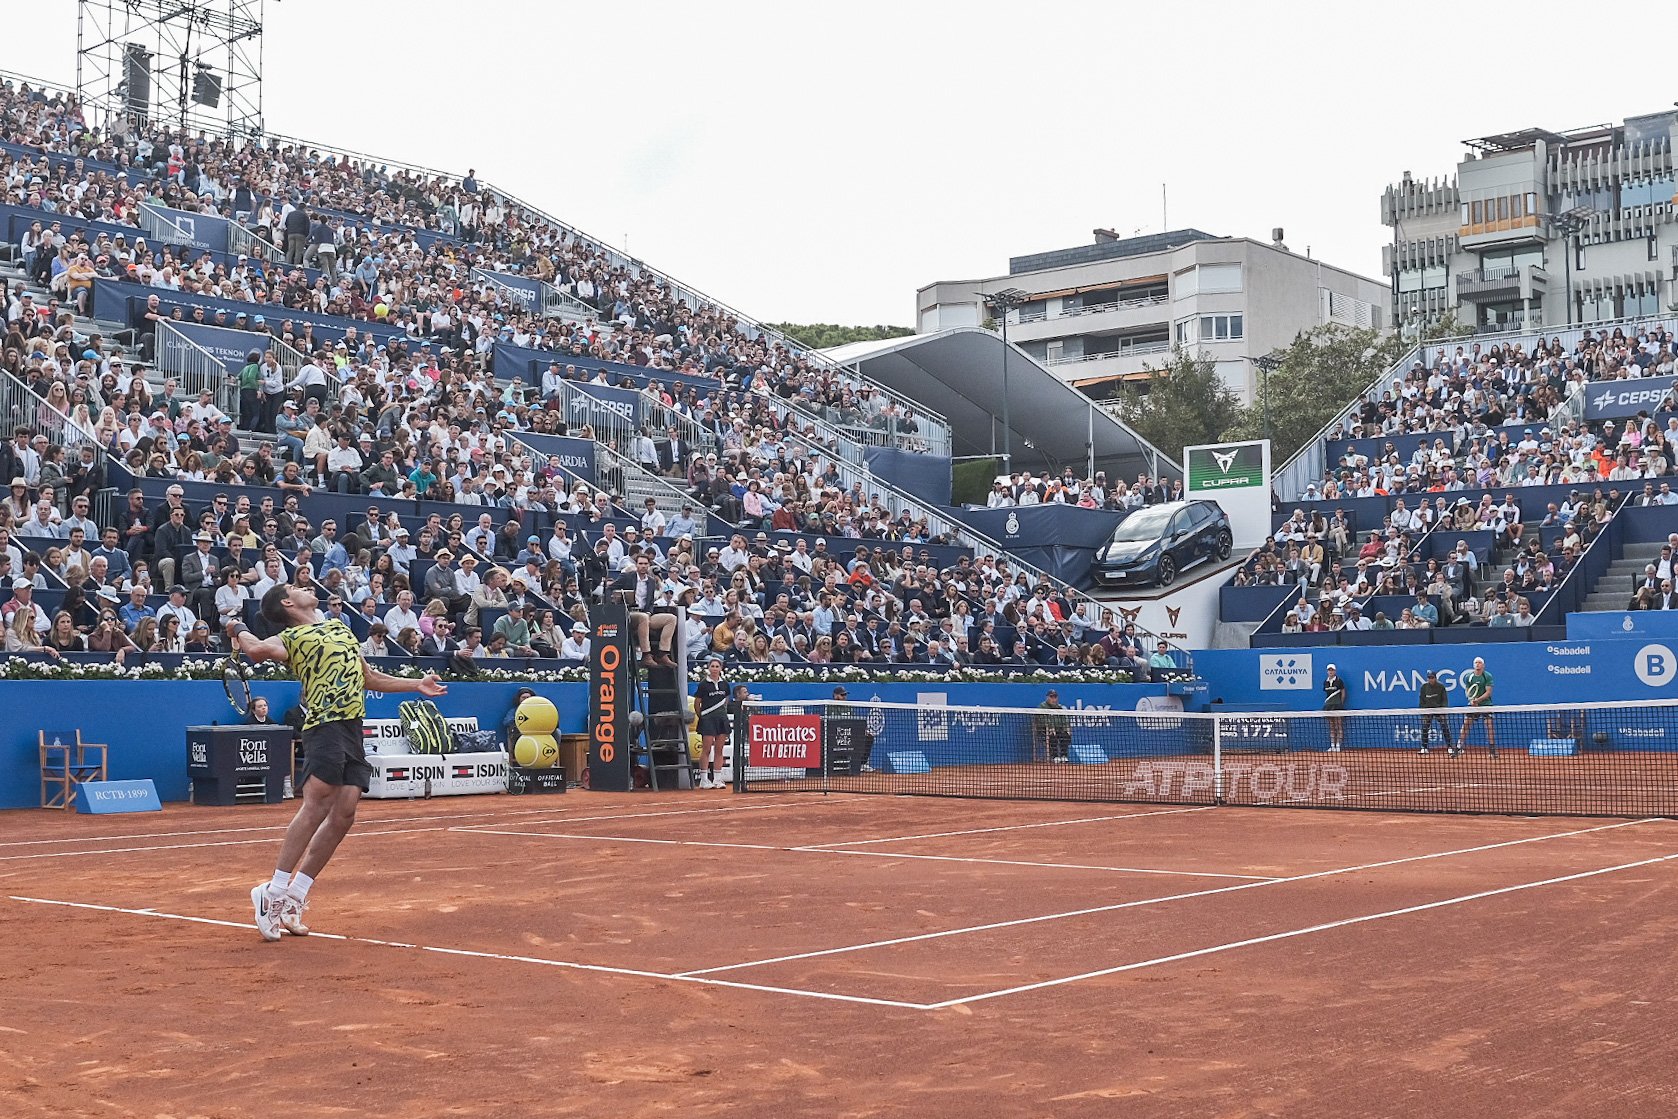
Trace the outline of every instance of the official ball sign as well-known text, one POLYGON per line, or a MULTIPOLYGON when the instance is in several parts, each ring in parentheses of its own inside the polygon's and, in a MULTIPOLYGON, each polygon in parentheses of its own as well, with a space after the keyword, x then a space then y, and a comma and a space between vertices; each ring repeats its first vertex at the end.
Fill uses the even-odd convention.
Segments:
POLYGON ((758 715, 749 720, 748 757, 751 766, 817 769, 821 768, 821 717, 817 715, 758 715))

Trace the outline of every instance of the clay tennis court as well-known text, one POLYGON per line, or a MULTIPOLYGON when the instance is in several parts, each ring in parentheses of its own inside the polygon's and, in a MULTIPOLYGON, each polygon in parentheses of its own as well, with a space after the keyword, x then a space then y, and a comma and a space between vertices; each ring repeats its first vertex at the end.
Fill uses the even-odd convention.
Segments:
POLYGON ((119 821, 34 812, 0 816, 0 1113, 9 1116, 972 1115, 1643 1115, 1669 1112, 1674 1100, 1671 961, 1678 930, 1670 893, 1678 863, 1678 823, 1662 819, 1543 819, 716 792, 370 803, 314 896, 313 937, 264 944, 250 925, 248 888, 263 876, 292 805, 190 809, 119 821))

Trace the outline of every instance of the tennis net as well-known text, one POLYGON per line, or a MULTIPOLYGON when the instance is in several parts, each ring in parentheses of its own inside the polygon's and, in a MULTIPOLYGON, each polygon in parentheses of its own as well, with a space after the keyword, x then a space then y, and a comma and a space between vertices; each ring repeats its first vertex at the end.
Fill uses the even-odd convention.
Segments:
POLYGON ((1199 713, 1171 709, 1169 696, 1150 710, 928 706, 866 701, 753 702, 738 746, 748 763, 735 774, 741 791, 796 791, 1396 811, 1645 817, 1678 815, 1678 702, 1417 710, 1199 713))

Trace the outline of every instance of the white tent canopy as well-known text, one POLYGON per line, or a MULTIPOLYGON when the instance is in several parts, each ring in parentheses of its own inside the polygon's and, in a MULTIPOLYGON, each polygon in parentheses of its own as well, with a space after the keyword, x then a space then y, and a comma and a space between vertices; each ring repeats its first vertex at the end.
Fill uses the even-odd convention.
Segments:
MULTIPOLYGON (((1003 447, 1003 344, 998 334, 976 327, 962 327, 927 335, 853 343, 823 351, 823 355, 942 413, 952 425, 955 457, 1001 454, 1003 447)), ((1008 413, 1014 465, 1019 469, 1105 470, 1110 478, 1130 480, 1142 472, 1180 479, 1181 466, 1011 343, 1007 348, 1008 413)))

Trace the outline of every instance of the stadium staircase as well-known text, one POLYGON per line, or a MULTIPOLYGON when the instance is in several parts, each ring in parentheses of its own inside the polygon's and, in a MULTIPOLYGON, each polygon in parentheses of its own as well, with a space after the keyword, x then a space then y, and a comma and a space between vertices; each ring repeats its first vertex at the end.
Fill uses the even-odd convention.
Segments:
POLYGON ((1614 560, 1594 584, 1580 607, 1580 611, 1624 611, 1633 597, 1633 587, 1643 574, 1645 566, 1658 560, 1661 548, 1660 543, 1638 543, 1626 545, 1620 557, 1614 560))

